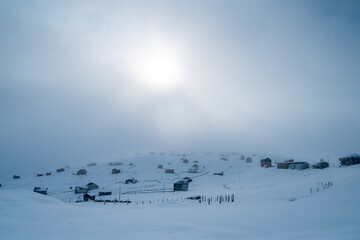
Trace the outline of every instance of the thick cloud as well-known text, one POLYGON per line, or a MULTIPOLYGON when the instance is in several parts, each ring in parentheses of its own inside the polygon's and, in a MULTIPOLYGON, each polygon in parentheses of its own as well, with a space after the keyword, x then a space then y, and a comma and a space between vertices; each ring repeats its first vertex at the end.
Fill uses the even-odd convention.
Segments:
POLYGON ((0 162, 2 167, 37 162, 51 165, 92 160, 109 160, 130 152, 155 150, 196 148, 227 149, 265 153, 282 157, 293 156, 308 158, 329 155, 333 157, 359 150, 360 116, 356 106, 360 103, 359 89, 360 35, 360 8, 357 1, 138 1, 64 1, 60 2, 28 1, 0 1, 0 162), (178 46, 181 51, 184 75, 179 86, 159 91, 149 88, 135 79, 129 70, 129 62, 137 62, 139 50, 151 46, 153 42, 178 46))

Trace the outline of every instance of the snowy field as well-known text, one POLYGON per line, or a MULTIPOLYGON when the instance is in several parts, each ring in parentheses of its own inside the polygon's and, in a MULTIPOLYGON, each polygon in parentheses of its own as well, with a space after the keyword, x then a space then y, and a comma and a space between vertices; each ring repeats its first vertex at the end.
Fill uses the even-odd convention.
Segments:
POLYGON ((1 178, 0 199, 0 239, 181 239, 360 239, 360 204, 360 165, 339 168, 337 162, 331 162, 329 168, 323 169, 290 170, 260 167, 260 157, 252 156, 252 163, 247 163, 236 154, 213 155, 195 154, 185 156, 174 154, 139 155, 121 160, 122 166, 111 166, 105 162, 91 167, 83 166, 66 168, 65 172, 57 173, 54 168, 47 170, 52 172, 51 176, 36 177, 37 172, 32 172, 17 180, 1 178), (99 189, 89 191, 89 195, 95 195, 96 199, 109 200, 128 200, 132 203, 75 202, 83 199, 81 194, 75 194, 69 187, 83 186, 92 181, 99 185, 99 189), (172 192, 173 183, 186 177, 192 177, 188 192, 172 192), (31 191, 34 187, 48 187, 48 197, 31 191), (220 202, 215 199, 222 195, 234 195, 234 202, 220 202), (209 202, 185 199, 199 194, 213 201, 209 202), (200 170, 196 173, 187 173, 196 160, 200 170), (98 197, 98 191, 112 191, 112 196, 98 197), (84 167, 87 171, 87 176, 78 176, 75 172, 84 167), (134 178, 139 181, 135 184, 124 184, 127 178, 134 178), (114 175, 110 173, 113 168, 121 169, 120 174, 114 175), (166 174, 164 169, 175 169, 175 174, 166 174), (215 176, 214 172, 223 172, 224 176, 215 176), (163 164, 163 169, 157 169, 158 164, 163 164), (183 163, 182 158, 188 159, 188 163, 183 163))

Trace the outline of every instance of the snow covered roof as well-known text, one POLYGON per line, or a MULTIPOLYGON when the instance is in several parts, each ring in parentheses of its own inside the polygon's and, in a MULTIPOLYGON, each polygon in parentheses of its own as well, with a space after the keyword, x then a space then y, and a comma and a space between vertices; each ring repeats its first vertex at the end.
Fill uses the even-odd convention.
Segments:
POLYGON ((356 153, 352 153, 354 154, 349 154, 345 156, 347 157, 360 157, 360 155, 356 153))

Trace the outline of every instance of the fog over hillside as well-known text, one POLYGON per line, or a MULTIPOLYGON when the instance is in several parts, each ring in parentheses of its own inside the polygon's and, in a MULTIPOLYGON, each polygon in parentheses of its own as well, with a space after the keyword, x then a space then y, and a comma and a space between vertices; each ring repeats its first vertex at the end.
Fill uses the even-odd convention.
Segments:
POLYGON ((360 67, 360 5, 358 1, 138 1, 6 1, 0 1, 0 172, 11 176, 14 169, 24 172, 31 167, 39 169, 67 164, 77 166, 90 161, 110 161, 139 152, 162 151, 221 150, 263 154, 279 158, 318 159, 322 157, 334 160, 343 155, 360 151, 360 115, 358 108, 360 101, 360 67))

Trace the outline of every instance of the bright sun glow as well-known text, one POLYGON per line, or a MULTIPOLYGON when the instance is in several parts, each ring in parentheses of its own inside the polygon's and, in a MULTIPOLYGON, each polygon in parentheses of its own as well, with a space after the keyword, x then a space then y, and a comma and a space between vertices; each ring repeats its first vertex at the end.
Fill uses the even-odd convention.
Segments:
POLYGON ((134 79, 144 86, 145 86, 153 90, 170 90, 179 87, 182 83, 184 75, 183 58, 180 49, 173 45, 158 42, 154 43, 150 43, 135 50, 130 53, 130 73, 134 79))

